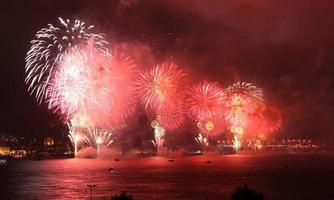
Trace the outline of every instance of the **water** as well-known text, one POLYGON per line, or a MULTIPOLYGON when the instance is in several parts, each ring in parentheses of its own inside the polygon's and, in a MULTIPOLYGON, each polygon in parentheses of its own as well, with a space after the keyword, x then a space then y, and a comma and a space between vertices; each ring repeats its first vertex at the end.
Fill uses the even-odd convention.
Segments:
POLYGON ((248 184, 263 191, 266 200, 300 199, 305 200, 334 199, 334 157, 327 155, 233 155, 229 156, 203 156, 175 158, 175 162, 167 162, 171 158, 158 157, 122 160, 118 162, 111 160, 79 159, 68 159, 33 161, 27 160, 8 160, 6 166, 0 166, 0 199, 89 199, 89 189, 86 184, 97 184, 93 191, 93 199, 110 198, 114 194, 124 191, 131 194, 136 200, 177 199, 181 200, 192 199, 198 200, 217 199, 229 199, 232 192, 239 185, 248 184), (108 169, 112 167, 116 169, 116 173, 109 173, 108 169), (208 159, 212 163, 206 163, 208 159))

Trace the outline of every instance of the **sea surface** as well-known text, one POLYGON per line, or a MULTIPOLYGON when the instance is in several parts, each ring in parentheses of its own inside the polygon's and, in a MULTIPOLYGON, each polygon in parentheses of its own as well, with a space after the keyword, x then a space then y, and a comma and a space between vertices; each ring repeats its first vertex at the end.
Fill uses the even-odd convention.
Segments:
POLYGON ((199 200, 218 200, 231 199, 231 194, 237 186, 246 184, 263 191, 266 200, 327 200, 334 199, 334 155, 283 155, 261 154, 251 154, 249 155, 225 155, 182 157, 174 158, 175 162, 169 162, 172 158, 162 157, 156 157, 114 160, 86 159, 61 159, 34 161, 30 160, 8 160, 6 166, 0 166, 0 199, 89 199, 89 184, 96 185, 92 194, 93 199, 110 199, 112 195, 125 191, 133 196, 135 200, 158 200, 171 199, 186 200, 190 199, 199 200), (116 172, 110 172, 109 168, 114 168, 116 172))

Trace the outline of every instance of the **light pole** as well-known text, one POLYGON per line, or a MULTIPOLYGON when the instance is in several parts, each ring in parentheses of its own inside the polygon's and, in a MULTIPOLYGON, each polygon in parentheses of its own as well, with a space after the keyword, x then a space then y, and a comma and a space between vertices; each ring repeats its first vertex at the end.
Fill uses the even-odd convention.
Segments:
POLYGON ((95 186, 96 188, 96 185, 87 185, 87 187, 90 187, 90 200, 92 200, 92 191, 95 186))

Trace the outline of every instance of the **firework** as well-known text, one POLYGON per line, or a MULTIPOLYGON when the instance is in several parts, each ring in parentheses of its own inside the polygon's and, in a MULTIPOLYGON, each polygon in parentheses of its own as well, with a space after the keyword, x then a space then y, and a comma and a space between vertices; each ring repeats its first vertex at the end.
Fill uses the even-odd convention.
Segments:
POLYGON ((112 134, 112 133, 106 130, 98 129, 93 127, 88 118, 84 115, 76 114, 74 118, 72 118, 68 124, 69 130, 69 137, 73 145, 76 157, 78 150, 80 146, 94 146, 98 149, 97 150, 98 155, 102 146, 109 146, 113 143, 112 134))
POLYGON ((235 95, 231 97, 227 103, 227 107, 228 109, 226 113, 226 120, 227 118, 231 125, 231 126, 236 127, 244 127, 246 124, 247 115, 248 115, 250 107, 251 104, 247 104, 244 98, 240 96, 236 95, 235 95))
POLYGON ((230 86, 225 90, 225 93, 227 97, 239 96, 244 97, 245 100, 248 101, 256 101, 263 102, 263 90, 257 87, 253 84, 251 83, 241 82, 237 82, 230 86))
POLYGON ((199 131, 206 136, 216 136, 222 133, 225 127, 224 119, 222 118, 211 118, 213 119, 209 119, 197 122, 196 125, 199 131))
POLYGON ((90 118, 86 115, 79 113, 77 113, 77 114, 73 116, 73 119, 72 117, 70 121, 72 126, 73 127, 83 129, 87 129, 93 127, 93 124, 90 118))
POLYGON ((155 110, 159 110, 162 104, 169 101, 179 98, 183 89, 186 78, 186 74, 173 63, 164 63, 149 70, 147 70, 139 74, 139 76, 136 82, 136 89, 138 96, 139 94, 139 99, 144 106, 145 104, 145 108, 149 108, 155 110))
POLYGON ((225 96, 223 90, 218 83, 205 81, 194 85, 188 92, 189 96, 188 101, 188 114, 191 119, 196 123, 198 128, 202 131, 203 134, 210 135, 216 135, 222 132, 224 122, 223 121, 225 96))
POLYGON ((93 128, 88 130, 87 141, 86 139, 88 145, 92 146, 96 146, 97 151, 97 155, 99 155, 101 148, 102 147, 106 147, 110 146, 113 142, 112 135, 112 133, 106 130, 102 130, 93 128))
POLYGON ((69 118, 74 114, 81 111, 85 108, 92 104, 95 100, 94 81, 91 76, 92 70, 89 62, 93 59, 86 52, 78 51, 75 51, 65 54, 59 64, 59 69, 55 73, 55 75, 50 84, 49 82, 49 90, 47 91, 47 95, 49 108, 60 112, 65 118, 69 118))
MULTIPOLYGON (((113 53, 109 60, 107 68, 102 74, 109 72, 108 79, 107 83, 109 87, 109 93, 105 96, 101 95, 101 99, 105 99, 106 96, 108 100, 105 105, 100 106, 98 109, 94 109, 92 112, 99 115, 95 117, 102 119, 99 124, 110 124, 113 129, 118 128, 124 124, 126 119, 134 112, 136 104, 134 81, 137 74, 137 68, 135 64, 132 59, 117 52, 113 50, 113 53), (102 112, 105 116, 100 116, 102 112)), ((103 88, 104 84, 99 87, 103 88)))
POLYGON ((238 151, 239 150, 241 146, 241 142, 239 140, 237 136, 234 136, 233 141, 233 147, 235 151, 238 151))
POLYGON ((209 145, 208 139, 201 134, 197 134, 199 135, 196 137, 195 136, 195 141, 197 142, 199 146, 202 150, 208 147, 209 145))
POLYGON ((89 144, 89 139, 87 136, 87 130, 88 130, 93 126, 90 119, 85 115, 80 114, 76 114, 72 119, 71 118, 67 124, 69 129, 69 135, 68 135, 73 145, 75 154, 75 158, 77 156, 78 150, 81 145, 85 145, 89 144))
POLYGON ((249 125, 250 115, 254 114, 257 109, 263 105, 263 94, 262 90, 251 83, 241 82, 237 82, 225 89, 225 92, 227 99, 226 103, 227 111, 225 114, 225 118, 228 123, 230 127, 230 131, 234 134, 233 145, 236 151, 241 148, 241 144, 239 138, 243 137, 245 131, 245 127, 249 125))
POLYGON ((157 148, 158 153, 161 149, 162 149, 164 140, 163 137, 165 136, 166 132, 166 130, 161 126, 160 126, 159 122, 158 122, 154 120, 153 122, 152 120, 151 127, 154 129, 155 143, 154 143, 157 148))
POLYGON ((74 150, 74 155, 76 158, 78 151, 79 145, 83 140, 83 138, 81 134, 75 130, 75 127, 71 124, 73 123, 68 123, 69 133, 68 137, 69 137, 72 143, 74 150))
POLYGON ((184 109, 183 102, 178 100, 174 100, 173 102, 167 102, 161 105, 160 109, 156 112, 156 114, 155 119, 159 122, 161 126, 169 130, 172 130, 177 128, 181 126, 185 119, 184 109))
POLYGON ((127 116, 134 111, 134 92, 132 82, 134 75, 134 65, 129 58, 124 57, 114 53, 110 56, 106 56, 77 50, 64 55, 57 72, 53 79, 47 95, 49 108, 59 112, 67 120, 77 113, 80 113, 89 118, 92 124, 96 127, 105 127, 114 129, 119 127, 119 125, 124 123, 127 116))
POLYGON ((186 84, 186 74, 173 63, 164 63, 153 68, 140 73, 136 83, 136 91, 140 101, 145 107, 146 112, 151 122, 151 127, 154 129, 155 143, 154 143, 157 148, 158 154, 163 146, 164 138, 163 138, 166 133, 166 129, 169 130, 179 128, 185 119, 184 114, 183 98, 184 94, 182 94, 184 88, 186 84))
POLYGON ((263 104, 263 94, 262 89, 258 88, 251 83, 242 82, 238 82, 230 86, 225 90, 226 98, 227 96, 226 107, 228 108, 225 116, 231 127, 245 127, 247 123, 248 119, 248 115, 253 112, 258 106, 263 104))
POLYGON ((108 43, 104 38, 102 34, 93 33, 94 26, 88 26, 83 22, 79 20, 72 21, 59 18, 59 23, 55 26, 50 24, 45 28, 43 28, 36 33, 36 39, 31 41, 31 47, 27 54, 26 61, 26 77, 25 81, 29 85, 28 90, 33 94, 35 94, 37 100, 40 104, 45 99, 53 76, 59 65, 59 63, 67 52, 76 49, 84 49, 91 52, 96 52, 107 53, 108 51, 106 47, 108 43))
POLYGON ((189 107, 188 113, 191 119, 195 121, 201 121, 219 116, 222 114, 225 97, 223 90, 217 82, 209 82, 205 81, 195 85, 190 89, 188 101, 189 107))
POLYGON ((244 128, 239 126, 232 126, 230 129, 231 132, 238 135, 243 135, 244 133, 244 128))

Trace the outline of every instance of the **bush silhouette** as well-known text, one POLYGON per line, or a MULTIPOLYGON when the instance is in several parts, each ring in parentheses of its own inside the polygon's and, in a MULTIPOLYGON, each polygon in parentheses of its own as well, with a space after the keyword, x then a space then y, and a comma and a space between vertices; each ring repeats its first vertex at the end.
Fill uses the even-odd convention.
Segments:
POLYGON ((244 185, 244 187, 240 187, 240 185, 233 194, 232 192, 232 200, 263 200, 264 198, 262 192, 258 192, 251 188, 247 185, 244 185))
POLYGON ((123 192, 119 195, 112 196, 111 200, 134 200, 132 196, 130 195, 128 195, 123 192))

